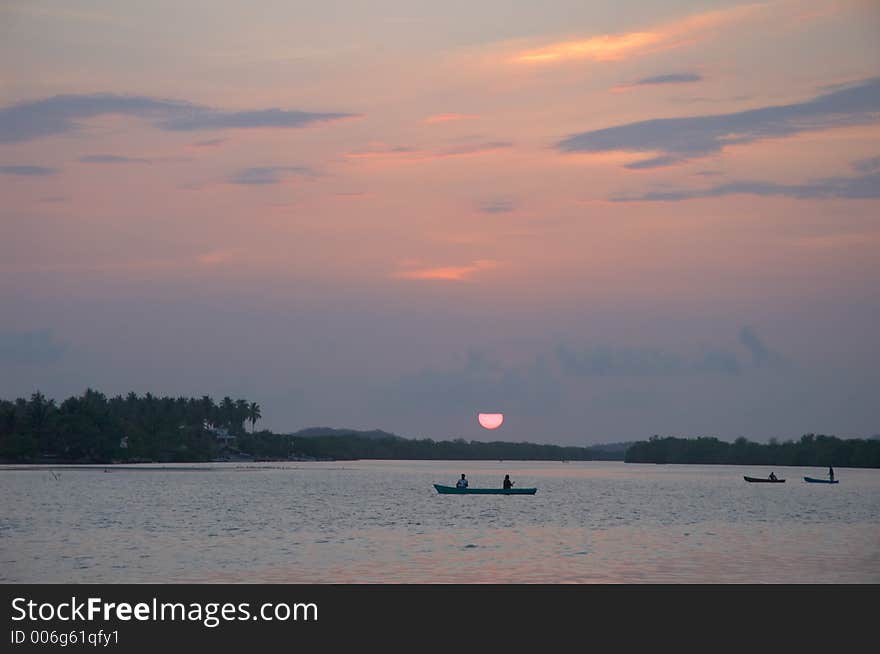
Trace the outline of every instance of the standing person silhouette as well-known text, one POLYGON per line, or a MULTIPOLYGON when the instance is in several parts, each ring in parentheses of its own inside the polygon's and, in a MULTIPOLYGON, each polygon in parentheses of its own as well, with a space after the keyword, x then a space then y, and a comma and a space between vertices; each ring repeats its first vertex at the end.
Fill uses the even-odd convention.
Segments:
POLYGON ((829 480, 833 482, 834 480, 834 474, 833 467, 829 465, 829 480))

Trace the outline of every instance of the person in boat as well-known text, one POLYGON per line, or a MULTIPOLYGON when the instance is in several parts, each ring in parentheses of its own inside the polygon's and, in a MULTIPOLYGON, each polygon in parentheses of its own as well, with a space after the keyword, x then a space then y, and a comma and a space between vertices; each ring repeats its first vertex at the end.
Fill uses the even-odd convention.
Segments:
POLYGON ((512 488, 514 482, 510 481, 509 474, 506 474, 503 481, 503 487, 504 489, 508 489, 512 488))
POLYGON ((771 472, 769 476, 769 479, 776 482, 777 478, 774 472, 771 472))
POLYGON ((467 488, 468 486, 468 481, 464 473, 462 473, 461 478, 457 481, 456 486, 458 488, 467 488))
POLYGON ((829 466, 829 480, 833 482, 834 480, 834 474, 833 467, 831 466, 829 466))

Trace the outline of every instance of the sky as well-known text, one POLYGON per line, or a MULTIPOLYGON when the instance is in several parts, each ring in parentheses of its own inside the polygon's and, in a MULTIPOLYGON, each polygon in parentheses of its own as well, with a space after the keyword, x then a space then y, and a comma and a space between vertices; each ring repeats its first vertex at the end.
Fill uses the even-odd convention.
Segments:
POLYGON ((93 387, 103 392, 246 398, 261 405, 263 427, 285 433, 312 426, 386 430, 411 438, 523 441, 583 446, 669 436, 792 440, 811 432, 861 439, 880 432, 880 5, 873 0, 735 2, 705 0, 403 1, 75 1, 0 0, 0 398, 25 397, 38 390, 59 401, 93 387), (504 413, 503 427, 489 432, 476 422, 478 413, 504 413))

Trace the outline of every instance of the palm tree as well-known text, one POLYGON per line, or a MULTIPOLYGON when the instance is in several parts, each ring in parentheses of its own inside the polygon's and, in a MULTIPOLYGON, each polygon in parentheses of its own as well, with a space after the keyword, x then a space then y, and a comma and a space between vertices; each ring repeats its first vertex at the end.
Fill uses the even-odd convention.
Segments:
POLYGON ((225 396, 219 404, 219 408, 220 418, 222 425, 231 431, 235 421, 235 403, 229 396, 225 396))
POLYGON ((252 425, 252 434, 255 429, 255 423, 262 417, 259 404, 255 402, 251 402, 248 406, 248 418, 252 425))
POLYGON ((243 433, 245 432, 244 423, 248 420, 249 410, 249 406, 247 401, 243 399, 239 399, 235 401, 235 431, 243 433))

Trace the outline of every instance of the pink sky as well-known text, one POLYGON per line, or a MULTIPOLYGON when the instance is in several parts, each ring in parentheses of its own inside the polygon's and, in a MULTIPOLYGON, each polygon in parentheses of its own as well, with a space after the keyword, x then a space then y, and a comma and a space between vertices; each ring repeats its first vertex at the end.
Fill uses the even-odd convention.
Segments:
POLYGON ((689 2, 559 2, 513 9, 506 3, 377 2, 318 7, 274 2, 255 12, 245 3, 219 1, 210 8, 179 3, 7 2, 0 15, 0 397, 24 396, 38 388, 59 399, 93 386, 107 393, 234 394, 262 403, 265 426, 284 432, 315 425, 385 429, 409 436, 484 438, 475 414, 503 410, 506 422, 491 438, 579 444, 642 439, 655 433, 790 438, 812 431, 857 436, 880 433, 872 389, 879 384, 880 248, 880 11, 872 1, 846 0, 820 9, 809 1, 689 2))

